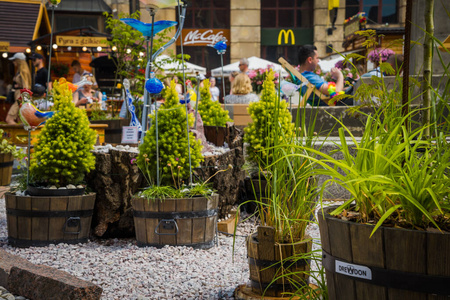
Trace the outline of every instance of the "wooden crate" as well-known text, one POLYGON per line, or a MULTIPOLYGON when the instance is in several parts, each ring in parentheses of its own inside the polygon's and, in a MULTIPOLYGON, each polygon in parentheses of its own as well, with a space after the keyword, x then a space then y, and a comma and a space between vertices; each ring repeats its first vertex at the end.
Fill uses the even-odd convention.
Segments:
POLYGON ((234 233, 236 220, 236 212, 230 212, 231 216, 229 219, 218 222, 218 231, 227 233, 232 234, 234 233))

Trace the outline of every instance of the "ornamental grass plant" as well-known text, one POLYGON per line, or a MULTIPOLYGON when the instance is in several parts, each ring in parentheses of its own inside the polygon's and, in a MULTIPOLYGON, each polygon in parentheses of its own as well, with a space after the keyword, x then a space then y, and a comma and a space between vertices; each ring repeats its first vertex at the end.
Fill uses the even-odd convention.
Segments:
POLYGON ((72 94, 66 82, 59 82, 55 81, 52 89, 53 93, 54 105, 55 114, 48 120, 38 136, 38 141, 35 147, 35 152, 31 159, 30 168, 30 174, 33 184, 42 186, 53 185, 57 187, 63 187, 69 184, 77 185, 83 182, 86 173, 95 168, 95 157, 91 152, 96 140, 96 135, 95 131, 89 128, 89 121, 85 111, 76 108, 72 100, 72 94))

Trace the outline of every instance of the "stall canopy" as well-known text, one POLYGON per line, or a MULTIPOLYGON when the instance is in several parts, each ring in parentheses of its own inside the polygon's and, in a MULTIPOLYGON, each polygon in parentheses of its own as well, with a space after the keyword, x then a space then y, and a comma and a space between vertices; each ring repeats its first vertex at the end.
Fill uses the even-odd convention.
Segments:
MULTIPOLYGON (((281 71, 282 76, 287 76, 288 74, 282 67, 281 65, 270 61, 253 56, 249 58, 248 57, 249 65, 249 69, 264 69, 268 67, 270 67, 277 73, 281 71)), ((223 67, 223 72, 226 77, 228 75, 235 71, 239 72, 239 62, 235 62, 235 63, 230 64, 223 67)), ((217 77, 221 77, 222 75, 222 67, 216 68, 211 70, 211 75, 217 77)))
POLYGON ((9 43, 9 52, 24 52, 28 46, 28 42, 48 33, 50 33, 51 28, 46 8, 42 3, 42 1, 32 0, 26 1, 8 1, 0 0, 0 41, 7 42, 9 43))
MULTIPOLYGON (((172 60, 168 55, 159 55, 155 60, 155 65, 159 67, 161 69, 163 69, 166 74, 172 74, 179 73, 183 72, 182 63, 177 62, 172 60)), ((185 71, 187 75, 195 75, 197 72, 201 74, 206 74, 206 68, 190 63, 185 61, 184 63, 185 67, 185 71)))

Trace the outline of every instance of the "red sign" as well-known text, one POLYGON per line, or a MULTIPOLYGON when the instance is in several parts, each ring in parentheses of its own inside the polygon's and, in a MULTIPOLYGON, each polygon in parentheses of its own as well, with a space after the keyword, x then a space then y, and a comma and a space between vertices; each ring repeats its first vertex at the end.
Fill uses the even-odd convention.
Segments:
MULTIPOLYGON (((182 32, 183 46, 204 46, 213 44, 219 41, 224 37, 229 41, 230 39, 230 29, 183 29, 182 32)), ((177 45, 180 45, 180 39, 177 40, 177 45)))

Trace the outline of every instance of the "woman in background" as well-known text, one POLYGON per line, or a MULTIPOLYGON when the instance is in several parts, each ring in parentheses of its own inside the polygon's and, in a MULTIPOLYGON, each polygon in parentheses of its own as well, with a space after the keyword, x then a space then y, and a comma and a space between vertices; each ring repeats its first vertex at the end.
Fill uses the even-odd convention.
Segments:
POLYGON ((101 93, 92 89, 94 82, 94 80, 92 76, 90 76, 86 75, 80 82, 78 82, 79 89, 73 94, 73 101, 76 107, 82 106, 86 106, 91 103, 98 102, 101 100, 101 93))
POLYGON ((256 94, 252 93, 252 88, 250 78, 245 73, 241 73, 237 75, 233 82, 232 89, 232 94, 225 96, 225 104, 247 104, 251 102, 259 101, 259 97, 256 94))
POLYGON ((18 115, 20 106, 19 105, 19 99, 21 96, 20 89, 31 89, 31 73, 28 66, 26 62, 26 58, 25 54, 21 53, 16 53, 13 57, 9 58, 13 63, 16 70, 16 74, 13 79, 13 89, 15 90, 14 97, 15 101, 10 108, 6 117, 5 121, 9 124, 17 124, 18 115))

